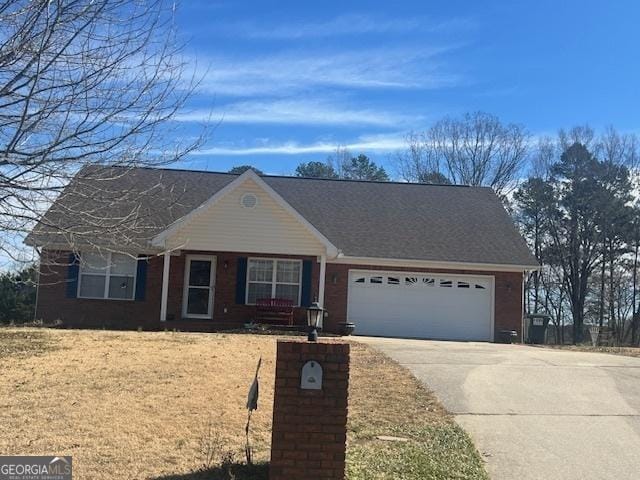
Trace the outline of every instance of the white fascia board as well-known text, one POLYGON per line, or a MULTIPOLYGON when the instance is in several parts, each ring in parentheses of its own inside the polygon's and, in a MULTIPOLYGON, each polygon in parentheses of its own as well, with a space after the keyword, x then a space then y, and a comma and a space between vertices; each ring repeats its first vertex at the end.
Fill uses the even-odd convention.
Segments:
POLYGON ((250 168, 226 186, 217 192, 205 202, 195 209, 174 222, 166 229, 154 237, 151 241, 152 245, 158 247, 164 247, 166 239, 177 231, 182 226, 196 217, 214 204, 221 198, 236 188, 249 179, 253 180, 259 186, 281 207, 289 213, 326 247, 328 258, 333 258, 337 256, 339 251, 330 241, 284 199, 257 174, 250 168))
POLYGON ((453 262, 447 261, 442 262, 405 259, 399 259, 368 257, 358 257, 352 256, 340 255, 336 258, 327 260, 328 263, 337 264, 347 264, 367 266, 404 267, 443 269, 469 270, 478 271, 493 271, 516 272, 534 271, 539 269, 539 266, 523 265, 490 264, 480 263, 453 262))
POLYGON ((105 252, 117 253, 134 254, 153 256, 163 253, 161 249, 152 247, 146 247, 124 246, 120 248, 112 245, 104 245, 85 243, 79 243, 74 245, 67 243, 44 243, 35 245, 34 248, 39 248, 54 251, 82 251, 101 250, 105 252))

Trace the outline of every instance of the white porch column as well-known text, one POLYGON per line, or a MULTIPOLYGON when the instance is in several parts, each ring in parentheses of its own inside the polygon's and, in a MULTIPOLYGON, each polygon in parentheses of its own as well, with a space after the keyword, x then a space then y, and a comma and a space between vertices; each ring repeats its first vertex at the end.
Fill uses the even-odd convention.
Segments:
POLYGON ((169 288, 170 260, 171 256, 169 252, 165 252, 163 255, 164 259, 162 281, 161 300, 160 321, 164 322, 167 318, 168 286, 169 288))
POLYGON ((324 307, 325 282, 326 272, 326 255, 321 255, 320 258, 319 286, 318 293, 318 302, 321 307, 324 307))

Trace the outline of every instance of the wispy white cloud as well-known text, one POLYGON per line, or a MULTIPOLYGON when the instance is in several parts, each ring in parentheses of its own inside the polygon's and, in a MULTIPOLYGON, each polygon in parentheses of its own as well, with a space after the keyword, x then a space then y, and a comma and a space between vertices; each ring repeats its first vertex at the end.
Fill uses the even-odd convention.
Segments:
POLYGON ((319 38, 373 34, 407 34, 417 31, 438 33, 452 31, 458 31, 474 25, 468 18, 457 18, 439 21, 423 16, 388 18, 359 13, 341 15, 321 21, 301 22, 295 22, 291 21, 284 24, 269 24, 253 22, 241 22, 216 26, 213 30, 219 34, 229 35, 252 39, 288 39, 319 38))
POLYGON ((202 79, 199 86, 202 93, 235 96, 275 95, 284 96, 299 92, 322 88, 365 89, 431 89, 456 85, 462 80, 461 76, 445 70, 436 57, 457 48, 461 45, 440 46, 413 48, 384 48, 364 50, 359 49, 335 52, 302 50, 275 53, 270 55, 250 58, 237 58, 222 56, 212 58, 205 62, 208 66, 206 72, 196 72, 195 76, 202 79))
POLYGON ((267 142, 263 144, 248 146, 225 146, 204 148, 191 153, 191 155, 202 156, 236 156, 259 155, 294 155, 324 153, 331 153, 339 147, 355 152, 375 152, 380 153, 396 151, 406 147, 403 134, 386 134, 384 135, 366 135, 349 142, 327 141, 322 141, 310 143, 301 143, 292 141, 277 143, 267 142))
POLYGON ((420 115, 410 115, 387 111, 368 108, 349 107, 348 101, 330 101, 319 99, 274 99, 265 101, 247 101, 231 103, 217 107, 212 111, 204 110, 197 110, 176 115, 172 120, 182 122, 199 122, 211 120, 225 124, 279 124, 302 125, 364 125, 384 127, 415 124, 424 118, 420 115))

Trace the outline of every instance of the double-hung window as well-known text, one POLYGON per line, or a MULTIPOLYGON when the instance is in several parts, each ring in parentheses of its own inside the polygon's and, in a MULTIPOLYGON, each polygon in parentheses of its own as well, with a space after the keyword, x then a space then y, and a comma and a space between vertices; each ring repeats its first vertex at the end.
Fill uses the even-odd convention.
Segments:
POLYGON ((302 262, 299 260, 263 259, 251 258, 248 261, 247 290, 246 304, 255 304, 258 299, 278 298, 291 300, 297 307, 300 303, 302 262))
POLYGON ((136 259, 128 255, 112 253, 101 254, 95 253, 83 253, 81 257, 79 277, 78 298, 87 298, 123 299, 130 300, 134 298, 137 263, 136 259))

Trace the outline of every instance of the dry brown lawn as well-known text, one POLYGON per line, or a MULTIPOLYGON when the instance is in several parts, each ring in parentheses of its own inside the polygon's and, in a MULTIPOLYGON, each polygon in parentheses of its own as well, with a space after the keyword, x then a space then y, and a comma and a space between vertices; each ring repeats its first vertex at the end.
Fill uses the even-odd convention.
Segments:
MULTIPOLYGON (((260 406, 252 421, 252 438, 257 462, 267 462, 269 455, 276 337, 253 335, 25 329, 0 329, 0 454, 43 454, 72 455, 76 479, 187 479, 203 465, 201 441, 213 437, 207 433, 209 424, 226 451, 230 451, 238 462, 243 460, 246 395, 258 360, 262 356, 260 406)), ((429 393, 407 372, 385 357, 355 342, 352 348, 348 461, 349 478, 485 478, 481 462, 468 438, 429 393), (411 442, 392 444, 376 439, 378 435, 397 435, 409 438, 411 442), (408 466, 411 474, 397 470, 408 466)))
MULTIPOLYGON (((61 454, 73 456, 77 479, 150 478, 192 471, 202 463, 199 447, 210 418, 223 437, 224 443, 239 456, 242 451, 246 396, 259 356, 263 357, 260 379, 265 386, 273 384, 274 371, 275 339, 264 336, 84 331, 39 330, 31 332, 35 342, 46 336, 53 346, 53 350, 27 357, 10 355, 0 359, 2 378, 0 382, 0 422, 3 426, 0 442, 0 451, 6 454, 61 454)), ((260 408, 253 417, 253 436, 258 460, 268 459, 273 388, 262 388, 260 408)))
POLYGON ((545 348, 563 349, 563 350, 587 352, 600 353, 605 353, 635 357, 640 357, 640 347, 611 346, 598 346, 594 347, 590 345, 544 345, 545 348))

